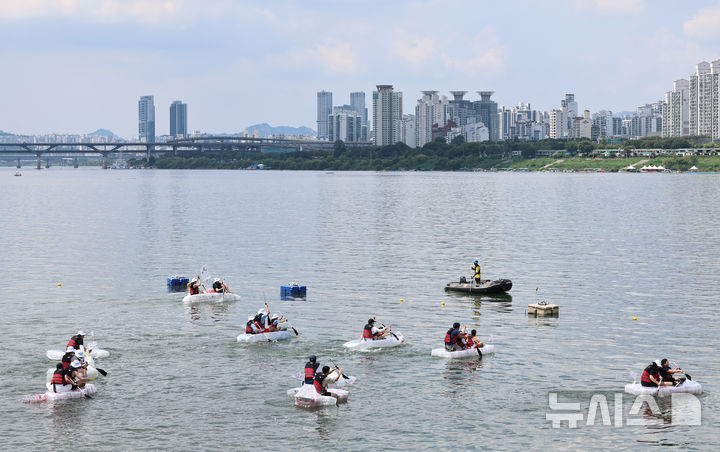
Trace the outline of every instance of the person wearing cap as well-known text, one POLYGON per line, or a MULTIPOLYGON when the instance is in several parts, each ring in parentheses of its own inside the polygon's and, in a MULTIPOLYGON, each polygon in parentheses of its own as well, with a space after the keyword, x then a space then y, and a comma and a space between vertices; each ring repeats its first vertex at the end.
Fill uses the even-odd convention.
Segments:
POLYGON ((81 350, 76 350, 75 353, 75 358, 79 361, 81 365, 78 369, 78 373, 81 377, 86 378, 87 376, 87 372, 88 364, 86 360, 85 359, 85 353, 81 350))
POLYGON ((193 280, 188 283, 189 294, 192 295, 196 295, 200 293, 200 289, 201 283, 199 277, 194 277, 193 280))
POLYGON ((370 318, 367 323, 364 327, 362 335, 362 340, 365 341, 377 340, 384 339, 387 334, 388 334, 390 329, 390 324, 386 327, 381 328, 377 328, 374 326, 375 320, 374 318, 370 318))
POLYGON ((229 292, 229 289, 225 283, 219 279, 215 279, 212 286, 215 293, 216 292, 221 293, 225 292, 229 292))
POLYGON ((69 367, 64 370, 64 379, 67 384, 71 385, 71 390, 75 390, 79 387, 84 388, 85 384, 85 380, 78 374, 78 370, 81 366, 80 361, 74 360, 69 367))
POLYGON ((314 386, 317 393, 323 396, 331 396, 337 399, 338 398, 337 394, 332 393, 327 390, 327 386, 337 381, 342 373, 342 369, 336 367, 331 371, 330 366, 325 366, 322 368, 322 372, 318 372, 315 377, 314 382, 314 386))
POLYGON ((83 340, 85 333, 83 330, 77 331, 77 335, 73 336, 72 336, 67 345, 67 347, 72 347, 75 349, 80 349, 82 345, 84 347, 83 340))
POLYGON ((75 356, 75 351, 76 351, 74 347, 67 347, 66 352, 61 359, 61 363, 64 369, 68 367, 75 356))
POLYGON ((283 331, 286 329, 280 324, 288 321, 279 313, 273 313, 270 318, 270 322, 268 326, 269 331, 273 332, 274 331, 283 331))
POLYGON ((248 321, 246 324, 246 334, 256 334, 264 332, 265 328, 260 323, 260 314, 253 316, 252 315, 248 317, 248 321))
POLYGON ((477 259, 475 260, 471 268, 471 269, 473 273, 473 279, 477 285, 481 283, 481 269, 477 259))
POLYGON ((308 359, 308 361, 305 365, 304 372, 304 384, 313 384, 319 364, 315 355, 311 355, 308 359))

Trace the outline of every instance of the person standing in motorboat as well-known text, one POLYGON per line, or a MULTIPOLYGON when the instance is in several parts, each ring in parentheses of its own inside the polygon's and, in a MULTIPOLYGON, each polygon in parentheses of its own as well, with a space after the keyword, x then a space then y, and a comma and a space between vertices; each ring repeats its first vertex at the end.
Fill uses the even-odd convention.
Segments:
POLYGON ((315 355, 311 355, 308 359, 308 361, 305 365, 304 372, 304 384, 314 384, 315 378, 319 364, 315 355))
POLYGON ((362 337, 362 341, 380 340, 385 338, 390 331, 391 325, 381 328, 377 328, 374 326, 375 320, 374 318, 370 318, 367 323, 364 327, 362 337))
POLYGON ((450 352, 463 350, 461 340, 463 336, 462 335, 459 330, 460 326, 460 322, 455 322, 452 327, 452 328, 447 331, 444 341, 445 349, 450 352))
POLYGON ((472 277, 476 284, 481 284, 481 268, 478 262, 478 260, 475 260, 471 268, 471 269, 473 273, 473 277, 472 277))
POLYGON ((330 396, 338 399, 337 395, 328 391, 327 386, 337 381, 342 373, 342 369, 336 367, 331 371, 330 366, 325 366, 322 368, 322 372, 317 373, 314 380, 314 386, 317 393, 323 396, 330 396))
POLYGON ((83 340, 85 335, 85 333, 83 330, 79 330, 75 336, 72 336, 67 345, 67 347, 72 347, 77 350, 81 349, 82 346, 84 346, 83 340))
POLYGON ((681 383, 685 381, 685 379, 676 380, 673 376, 673 374, 678 373, 684 373, 684 371, 677 366, 672 370, 670 366, 667 358, 661 360, 659 370, 659 374, 662 379, 663 385, 669 384, 674 385, 681 383))

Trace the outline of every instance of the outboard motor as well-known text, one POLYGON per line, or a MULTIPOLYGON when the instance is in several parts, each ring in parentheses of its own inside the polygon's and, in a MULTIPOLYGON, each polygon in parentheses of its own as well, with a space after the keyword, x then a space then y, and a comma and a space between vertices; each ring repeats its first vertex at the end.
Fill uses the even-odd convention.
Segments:
POLYGON ((465 277, 463 275, 460 279, 460 283, 466 283, 467 281, 465 277))

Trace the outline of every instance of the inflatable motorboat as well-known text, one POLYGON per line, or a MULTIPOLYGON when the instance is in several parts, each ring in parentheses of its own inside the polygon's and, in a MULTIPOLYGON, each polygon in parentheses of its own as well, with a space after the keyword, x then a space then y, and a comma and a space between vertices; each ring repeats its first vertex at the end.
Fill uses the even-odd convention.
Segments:
POLYGON ((65 400, 69 399, 80 398, 94 394, 98 391, 93 383, 87 383, 84 388, 65 392, 56 393, 52 391, 52 385, 48 382, 45 387, 49 388, 47 392, 30 396, 26 396, 23 398, 23 402, 28 403, 35 403, 47 401, 65 400))
POLYGON ((476 358, 480 356, 478 352, 479 349, 483 356, 487 354, 494 354, 494 345, 490 344, 484 344, 483 347, 477 348, 472 348, 456 351, 451 352, 447 351, 444 347, 440 348, 432 349, 431 356, 439 357, 449 359, 453 359, 476 358))
POLYGON ((508 279, 490 280, 482 280, 480 284, 477 284, 473 281, 466 281, 465 278, 461 278, 459 282, 451 282, 446 284, 445 291, 450 291, 474 294, 495 294, 508 292, 512 287, 512 281, 508 279))
POLYGON ((207 292, 192 295, 190 294, 187 295, 181 300, 185 303, 195 303, 218 302, 227 302, 240 301, 242 296, 229 292, 213 292, 209 291, 207 292))
POLYGON ((351 350, 359 350, 359 351, 378 348, 387 348, 399 346, 405 343, 404 337, 399 333, 394 333, 393 337, 392 333, 383 339, 377 340, 370 340, 358 339, 346 342, 342 346, 351 350))
POLYGON ((316 391, 314 385, 310 384, 304 384, 298 388, 294 388, 288 391, 288 395, 293 395, 295 400, 295 405, 302 407, 309 408, 325 406, 334 406, 340 403, 347 402, 349 394, 348 390, 328 387, 327 391, 338 396, 337 399, 332 396, 322 396, 316 391))
MULTIPOLYGON (((82 350, 87 354, 89 350, 89 356, 95 359, 101 358, 105 358, 109 356, 109 351, 97 348, 95 342, 88 344, 88 348, 83 346, 82 350)), ((60 350, 47 350, 46 353, 47 358, 53 360, 61 360, 65 352, 60 350)))
POLYGON ((267 342, 282 340, 286 340, 292 337, 289 331, 284 330, 282 331, 277 331, 264 333, 250 334, 244 333, 237 336, 237 342, 246 343, 262 342, 269 341, 267 342))
POLYGON ((684 382, 676 386, 646 387, 637 382, 632 383, 625 385, 625 392, 634 395, 648 395, 662 397, 667 397, 674 393, 683 393, 698 394, 702 393, 702 388, 700 384, 691 380, 685 380, 684 382))

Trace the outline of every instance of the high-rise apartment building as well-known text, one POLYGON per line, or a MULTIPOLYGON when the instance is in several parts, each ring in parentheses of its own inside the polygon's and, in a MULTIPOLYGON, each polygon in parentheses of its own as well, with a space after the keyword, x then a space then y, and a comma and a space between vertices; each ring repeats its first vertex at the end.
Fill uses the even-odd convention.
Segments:
POLYGON ((564 130, 569 131, 572 127, 573 122, 576 117, 578 117, 578 105, 575 99, 574 94, 569 93, 565 95, 565 99, 561 101, 561 107, 564 116, 566 129, 564 130))
POLYGON ((155 119, 154 96, 150 95, 141 97, 138 104, 139 136, 140 141, 149 142, 155 142, 155 119))
POLYGON ((344 106, 342 107, 334 107, 332 113, 328 119, 328 137, 330 141, 334 141, 341 140, 345 142, 355 142, 364 141, 362 138, 362 115, 350 106, 344 106))
POLYGON ((720 138, 720 59, 709 63, 704 61, 697 64, 695 74, 690 75, 689 86, 689 134, 693 135, 710 137, 714 140, 720 138))
POLYGON ((367 141, 368 133, 368 110, 365 105, 365 93, 361 91, 359 92, 354 92, 350 93, 350 104, 352 108, 360 114, 362 118, 362 122, 361 141, 367 141))
POLYGON ((432 136, 433 126, 444 127, 446 123, 446 119, 448 103, 447 98, 443 96, 442 98, 438 95, 438 91, 423 91, 423 97, 419 99, 415 109, 416 133, 416 137, 415 142, 417 147, 421 147, 427 143, 432 141, 432 136))
POLYGON ((373 92, 373 122, 374 132, 373 141, 375 145, 381 146, 395 144, 400 139, 400 124, 402 117, 402 92, 395 92, 392 85, 377 85, 377 90, 373 92))
POLYGON ((173 102, 170 106, 170 136, 175 137, 183 137, 187 136, 187 105, 178 100, 173 102))
MULTIPOLYGON (((478 91, 477 93, 481 96, 481 100, 473 102, 473 104, 475 117, 473 122, 482 122, 488 129, 490 141, 499 141, 498 106, 496 102, 490 99, 494 92, 495 91, 478 91)), ((470 123, 469 118, 467 123, 470 123)))
POLYGON ((317 138, 320 140, 329 140, 328 118, 332 113, 332 92, 324 91, 317 92, 317 138))
POLYGON ((680 79, 673 82, 673 90, 665 93, 665 100, 662 105, 662 137, 677 137, 689 135, 689 81, 684 79, 680 79))
POLYGON ((408 146, 412 148, 417 148, 416 135, 416 119, 414 115, 404 114, 400 123, 400 134, 399 141, 403 142, 408 146))
POLYGON ((601 110, 592 114, 592 125, 597 128, 599 137, 602 138, 616 136, 621 134, 619 129, 615 129, 616 122, 614 120, 612 111, 605 110, 601 110))
POLYGON ((553 109, 549 114, 549 137, 554 139, 558 139, 564 137, 567 133, 565 117, 563 110, 557 109, 553 109))

